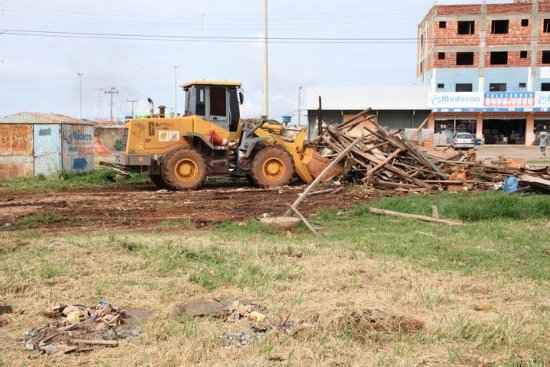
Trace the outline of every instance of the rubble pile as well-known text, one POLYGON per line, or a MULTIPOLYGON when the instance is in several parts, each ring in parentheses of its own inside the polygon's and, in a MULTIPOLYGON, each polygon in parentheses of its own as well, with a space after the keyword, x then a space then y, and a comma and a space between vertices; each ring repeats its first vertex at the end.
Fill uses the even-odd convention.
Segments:
POLYGON ((24 349, 50 354, 60 354, 79 353, 92 351, 96 348, 117 347, 120 340, 139 336, 142 330, 131 322, 132 317, 124 310, 117 308, 102 300, 97 306, 89 307, 78 305, 57 305, 42 314, 50 319, 46 326, 30 330, 24 334, 24 349))
POLYGON ((524 165, 519 165, 515 162, 499 162, 492 164, 477 162, 475 152, 462 152, 449 149, 442 151, 433 150, 429 151, 423 150, 414 143, 405 139, 399 130, 388 131, 378 123, 377 117, 368 111, 364 111, 339 126, 328 126, 316 142, 324 158, 333 159, 342 154, 347 154, 344 163, 344 175, 353 181, 362 183, 380 190, 411 192, 484 190, 499 188, 508 175, 517 178, 523 189, 550 189, 550 172, 549 168, 531 169, 524 165))

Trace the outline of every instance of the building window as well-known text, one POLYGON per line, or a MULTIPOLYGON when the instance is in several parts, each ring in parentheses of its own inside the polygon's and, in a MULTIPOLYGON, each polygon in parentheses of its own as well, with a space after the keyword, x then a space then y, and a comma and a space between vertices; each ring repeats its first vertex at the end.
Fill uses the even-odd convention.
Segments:
POLYGON ((457 83, 456 86, 456 92, 472 92, 473 90, 473 85, 470 83, 457 83))
POLYGON ((490 64, 493 65, 504 65, 508 64, 508 52, 491 52, 490 57, 490 64))
POLYGON ((521 22, 521 26, 524 27, 528 27, 529 25, 529 19, 522 19, 521 22))
POLYGON ((493 20, 492 23, 491 33, 494 34, 508 34, 509 32, 509 20, 493 20))
POLYGON ((457 52, 456 57, 456 65, 473 65, 474 63, 474 53, 472 52, 457 52))
POLYGON ((542 51, 542 64, 550 64, 550 51, 542 51))
POLYGON ((437 89, 445 89, 445 84, 443 83, 438 83, 437 85, 437 89))
POLYGON ((528 51, 520 51, 520 58, 523 59, 527 59, 528 57, 528 51))
POLYGON ((543 28, 544 33, 550 33, 550 19, 544 19, 544 30, 543 28))
POLYGON ((446 21, 440 21, 439 24, 439 28, 442 29, 446 29, 447 24, 446 21))
POLYGON ((475 34, 475 22, 473 21, 458 21, 458 26, 457 33, 460 35, 471 35, 475 34))
POLYGON ((523 82, 520 82, 518 86, 520 90, 521 89, 526 89, 527 87, 527 83, 523 82))
POLYGON ((489 86, 490 93, 491 92, 506 92, 507 90, 507 84, 505 83, 491 83, 489 86))
POLYGON ((541 91, 546 92, 550 92, 550 83, 541 83, 541 91))
POLYGON ((445 52, 438 52, 438 59, 441 60, 445 60, 446 56, 445 52))

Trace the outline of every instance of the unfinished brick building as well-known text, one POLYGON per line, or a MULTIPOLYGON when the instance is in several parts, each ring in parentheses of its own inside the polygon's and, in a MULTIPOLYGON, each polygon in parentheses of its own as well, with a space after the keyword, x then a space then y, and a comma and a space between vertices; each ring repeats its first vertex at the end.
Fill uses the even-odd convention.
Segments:
POLYGON ((429 124, 436 134, 452 134, 458 131, 470 131, 487 144, 534 144, 538 134, 542 130, 550 131, 550 0, 518 1, 505 4, 435 5, 418 26, 418 48, 417 75, 430 91, 430 105, 432 109, 429 124))

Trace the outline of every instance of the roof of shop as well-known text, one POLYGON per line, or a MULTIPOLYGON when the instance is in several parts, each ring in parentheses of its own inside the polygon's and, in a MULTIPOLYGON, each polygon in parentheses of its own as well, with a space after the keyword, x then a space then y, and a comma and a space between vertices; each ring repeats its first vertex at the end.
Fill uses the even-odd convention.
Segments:
POLYGON ((89 125, 95 125, 91 122, 85 121, 68 116, 60 114, 48 113, 41 113, 23 112, 6 116, 0 118, 0 124, 56 124, 89 125))

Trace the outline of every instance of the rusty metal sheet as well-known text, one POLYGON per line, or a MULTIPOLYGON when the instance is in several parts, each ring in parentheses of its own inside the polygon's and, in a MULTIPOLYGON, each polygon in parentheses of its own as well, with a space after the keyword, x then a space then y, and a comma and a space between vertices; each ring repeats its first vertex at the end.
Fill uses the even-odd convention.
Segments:
POLYGON ((112 128, 96 127, 94 132, 95 138, 94 146, 95 154, 95 164, 97 165, 101 162, 107 162, 114 163, 118 154, 124 151, 125 149, 127 137, 127 129, 122 127, 118 128, 112 128))
POLYGON ((90 126, 76 125, 70 125, 64 124, 62 130, 63 150, 62 148, 63 160, 63 170, 67 172, 86 172, 94 169, 94 158, 95 154, 94 137, 94 128, 90 126))
POLYGON ((25 156, 32 156, 33 152, 33 130, 32 125, 2 124, 0 124, 0 156, 14 156, 18 155, 25 156))
POLYGON ((0 179, 6 179, 22 177, 29 177, 33 176, 33 157, 17 156, 0 156, 0 179))

